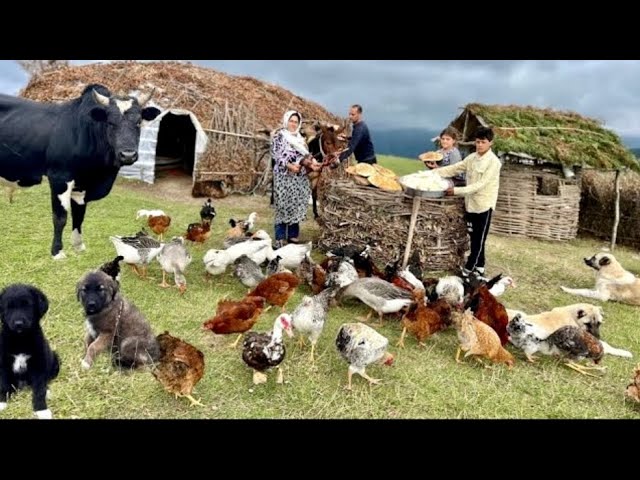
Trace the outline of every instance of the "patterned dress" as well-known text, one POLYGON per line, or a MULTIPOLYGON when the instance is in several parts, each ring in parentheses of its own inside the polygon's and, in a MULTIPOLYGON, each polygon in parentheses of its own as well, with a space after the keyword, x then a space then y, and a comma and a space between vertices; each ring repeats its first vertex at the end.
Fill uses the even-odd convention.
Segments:
POLYGON ((306 167, 302 167, 299 173, 295 174, 289 171, 286 167, 287 163, 299 164, 305 155, 297 151, 290 145, 279 131, 274 136, 271 147, 271 154, 275 162, 273 174, 274 178, 274 196, 275 224, 292 224, 299 223, 305 220, 307 216, 308 204, 311 193, 311 189, 306 167))

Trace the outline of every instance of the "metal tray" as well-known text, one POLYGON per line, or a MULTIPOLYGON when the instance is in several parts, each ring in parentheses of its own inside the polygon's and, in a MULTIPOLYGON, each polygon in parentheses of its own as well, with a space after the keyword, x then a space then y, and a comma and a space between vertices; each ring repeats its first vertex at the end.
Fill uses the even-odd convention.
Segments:
POLYGON ((417 189, 407 186, 404 182, 404 177, 400 177, 399 181, 404 191, 407 195, 411 197, 432 198, 445 198, 445 191, 429 191, 417 189))

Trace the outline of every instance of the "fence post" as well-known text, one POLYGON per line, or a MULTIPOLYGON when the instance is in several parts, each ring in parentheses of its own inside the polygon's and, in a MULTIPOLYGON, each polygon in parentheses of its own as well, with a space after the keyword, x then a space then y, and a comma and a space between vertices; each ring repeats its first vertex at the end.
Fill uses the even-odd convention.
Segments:
POLYGON ((613 251, 615 247, 620 214, 620 177, 621 169, 617 169, 615 177, 615 206, 614 221, 611 241, 610 250, 613 251))

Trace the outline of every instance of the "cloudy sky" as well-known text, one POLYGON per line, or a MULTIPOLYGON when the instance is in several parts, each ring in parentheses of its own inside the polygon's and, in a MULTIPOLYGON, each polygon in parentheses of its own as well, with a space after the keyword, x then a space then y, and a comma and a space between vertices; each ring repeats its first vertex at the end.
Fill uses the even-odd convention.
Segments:
MULTIPOLYGON (((283 86, 301 96, 316 101, 332 112, 345 117, 350 103, 363 104, 366 121, 375 128, 415 128, 440 129, 458 114, 458 108, 469 102, 530 105, 570 110, 599 119, 622 136, 640 136, 640 61, 601 60, 587 61, 421 61, 399 60, 380 61, 314 60, 285 61, 213 60, 199 60, 194 63, 232 74, 248 75, 283 86)), ((14 94, 26 84, 27 76, 14 61, 0 61, 0 92, 14 94)), ((94 62, 85 60, 73 63, 94 62)))

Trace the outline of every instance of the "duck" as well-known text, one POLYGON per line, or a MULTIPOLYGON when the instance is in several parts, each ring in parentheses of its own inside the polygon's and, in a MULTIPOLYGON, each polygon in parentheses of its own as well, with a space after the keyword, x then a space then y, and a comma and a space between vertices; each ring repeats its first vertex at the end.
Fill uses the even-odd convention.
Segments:
POLYGON ((267 382, 267 376, 264 372, 274 367, 278 367, 278 374, 276 383, 281 384, 285 381, 282 369, 279 364, 284 360, 286 353, 286 349, 283 340, 283 330, 289 337, 293 337, 292 324, 292 319, 290 315, 286 313, 282 313, 275 320, 272 330, 264 333, 251 331, 246 334, 243 342, 242 357, 243 361, 253 370, 253 382, 255 385, 267 382))
POLYGON ((364 303, 372 309, 364 320, 368 322, 374 310, 379 314, 379 323, 382 324, 382 318, 385 313, 396 313, 413 304, 414 300, 411 292, 400 288, 384 280, 377 277, 366 277, 359 278, 341 289, 336 297, 339 301, 345 298, 355 297, 364 303))
POLYGON ((122 256, 124 262, 130 265, 136 274, 144 278, 146 277, 147 267, 150 262, 156 257, 164 245, 148 235, 144 228, 133 236, 111 236, 109 237, 115 248, 118 256, 122 256), (138 265, 142 265, 142 275, 138 269, 138 265))
POLYGON ((173 237, 170 243, 164 245, 158 254, 156 258, 162 268, 162 280, 160 287, 167 288, 171 286, 166 282, 166 273, 174 274, 174 280, 182 295, 186 290, 186 279, 184 275, 185 270, 192 261, 192 257, 185 247, 183 237, 173 237))

